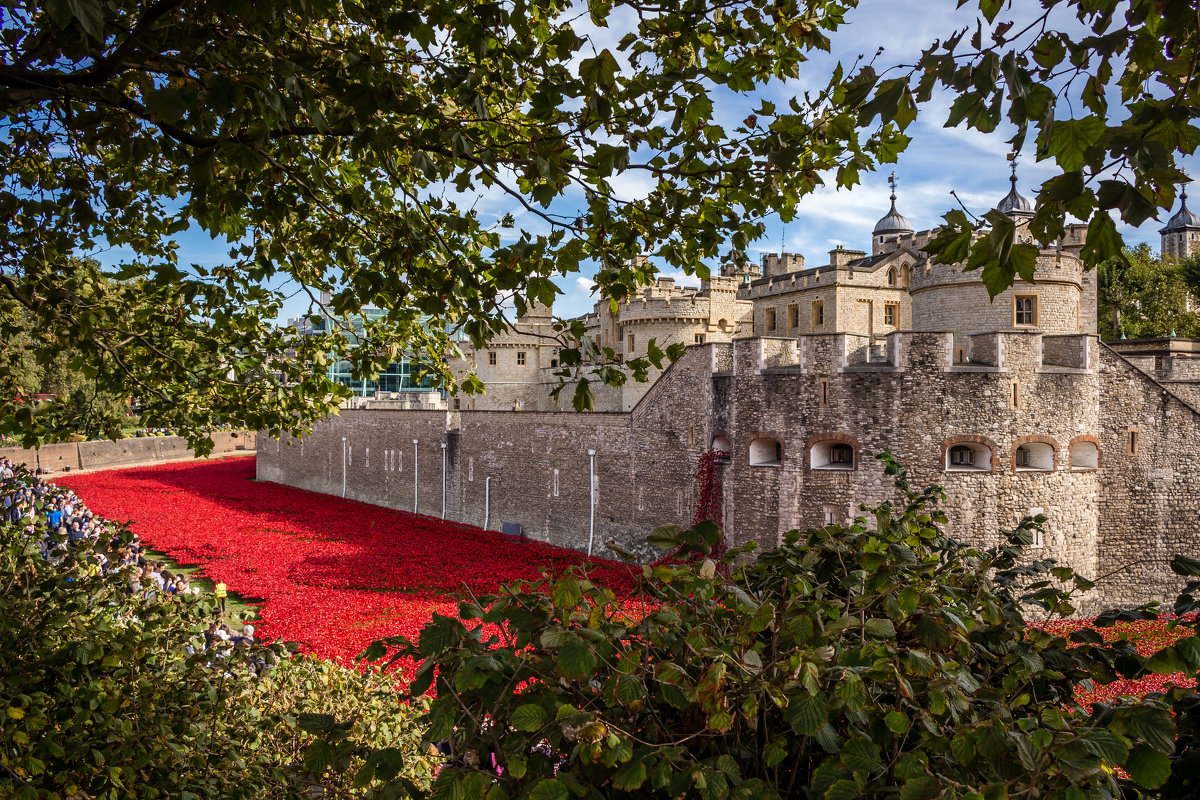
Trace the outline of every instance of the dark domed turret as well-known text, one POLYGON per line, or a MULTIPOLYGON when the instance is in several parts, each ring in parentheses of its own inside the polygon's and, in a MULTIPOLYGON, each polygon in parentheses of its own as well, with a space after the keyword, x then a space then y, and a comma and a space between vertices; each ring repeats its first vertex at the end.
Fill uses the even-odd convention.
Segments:
POLYGON ((1186 204, 1187 196, 1186 187, 1181 193, 1181 208, 1176 214, 1172 216, 1165 227, 1158 232, 1162 234, 1179 231, 1200 230, 1200 217, 1189 210, 1186 204))
POLYGON ((1187 197, 1186 187, 1181 193, 1181 209, 1172 216, 1165 227, 1160 230, 1162 257, 1181 259, 1186 258, 1200 251, 1200 217, 1189 210, 1186 203, 1187 197))
POLYGON ((1018 180, 1016 172, 1017 164, 1015 153, 1010 156, 1012 171, 1010 179, 1012 185, 1010 191, 998 204, 997 210, 1011 218, 1018 219, 1031 219, 1034 215, 1033 204, 1016 189, 1018 180))

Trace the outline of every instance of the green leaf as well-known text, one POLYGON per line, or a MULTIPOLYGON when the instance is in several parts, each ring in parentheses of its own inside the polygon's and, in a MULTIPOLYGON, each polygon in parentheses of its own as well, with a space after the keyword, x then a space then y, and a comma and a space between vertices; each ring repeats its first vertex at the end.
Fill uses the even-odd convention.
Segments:
POLYGON ((1153 654, 1146 662, 1145 668, 1154 674, 1167 675, 1187 671, 1187 665, 1173 647, 1166 647, 1153 654))
POLYGON ((537 731, 549 721, 549 713, 540 706, 535 704, 522 704, 513 711, 509 723, 518 730, 529 732, 537 731))
POLYGON ((646 539, 647 543, 657 548, 669 550, 677 547, 681 544, 682 538, 682 529, 677 525, 672 524, 660 526, 654 529, 646 539))
POLYGON ((573 637, 559 649, 557 663, 560 674, 567 678, 582 681, 591 675, 596 665, 596 657, 590 646, 578 637, 573 637))
POLYGON ((636 757, 625 763, 613 776, 612 781, 614 788, 627 791, 633 791, 639 789, 645 781, 647 775, 645 758, 636 757))
POLYGON ((1088 164, 1090 159, 1088 152, 1091 148, 1098 144, 1105 132, 1106 126, 1103 119, 1093 114, 1078 120, 1055 120, 1051 132, 1048 150, 1065 172, 1077 171, 1088 164))
POLYGON ((579 580, 573 574, 567 573, 560 578, 553 586, 551 594, 552 601, 557 608, 564 609, 576 608, 582 597, 582 587, 579 580))
POLYGON ((898 711, 891 711, 885 715, 884 722, 887 728, 894 733, 899 734, 904 734, 910 729, 911 723, 905 715, 898 711))
POLYGON ((864 626, 864 630, 867 635, 879 638, 890 639, 896 637, 896 630, 891 620, 884 618, 872 618, 867 620, 864 626))
POLYGON ((530 800, 567 800, 569 793, 567 785, 555 778, 542 779, 530 792, 528 796, 530 800))
POLYGON ((1147 746, 1139 746, 1132 751, 1122 765, 1132 780, 1142 788, 1152 790, 1161 787, 1170 777, 1172 772, 1171 759, 1166 753, 1147 746))
POLYGON ((1170 712, 1164 709, 1142 708, 1133 710, 1126 722, 1127 729, 1132 735, 1142 739, 1148 745, 1163 752, 1173 752, 1175 748, 1175 724, 1170 712))
POLYGON ((329 744, 323 739, 316 739, 309 747, 304 756, 304 766, 307 771, 315 773, 323 773, 333 762, 333 752, 329 744))
POLYGON ((794 732, 800 735, 815 735, 826 722, 827 714, 827 701, 823 694, 817 694, 813 695, 806 692, 800 692, 790 698, 786 714, 788 721, 794 732))
POLYGON ((868 739, 862 738, 851 738, 843 744, 840 751, 840 759, 847 767, 854 771, 872 772, 880 768, 880 747, 868 739))
POLYGON ((1171 568, 1174 573, 1181 576, 1200 577, 1200 560, 1180 554, 1173 557, 1170 563, 1171 568))

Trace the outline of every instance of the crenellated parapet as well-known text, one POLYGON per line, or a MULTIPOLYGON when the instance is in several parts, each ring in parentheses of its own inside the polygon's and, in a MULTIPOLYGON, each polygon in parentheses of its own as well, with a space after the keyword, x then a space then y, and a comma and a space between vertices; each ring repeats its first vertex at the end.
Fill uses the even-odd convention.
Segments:
POLYGON ((969 339, 969 358, 958 360, 953 333, 897 331, 880 340, 853 333, 807 334, 796 337, 760 337, 740 338, 726 344, 713 345, 713 371, 738 377, 772 371, 829 376, 847 373, 900 372, 951 374, 1010 373, 1075 374, 1094 373, 1098 362, 1098 339, 1092 334, 1042 334, 1034 332, 1005 331, 976 334, 969 339))

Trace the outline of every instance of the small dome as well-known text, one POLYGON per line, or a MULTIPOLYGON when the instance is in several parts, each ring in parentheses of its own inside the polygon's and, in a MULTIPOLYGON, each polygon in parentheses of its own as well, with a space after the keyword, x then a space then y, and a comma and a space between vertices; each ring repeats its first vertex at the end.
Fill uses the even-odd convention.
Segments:
POLYGON ((891 205, 889 212, 875 224, 873 235, 878 235, 890 233, 912 233, 913 229, 908 220, 897 211, 895 202, 896 196, 893 191, 890 197, 891 205))
POLYGON ((1165 227, 1159 231, 1160 234, 1178 231, 1194 229, 1200 229, 1200 217, 1190 211, 1186 206, 1187 193, 1185 188, 1181 194, 1181 208, 1176 214, 1172 216, 1165 227))
POLYGON ((1034 216, 1033 206, 1029 199, 1020 194, 1016 187, 1017 179, 1015 171, 1011 178, 1012 186, 1009 193, 998 203, 997 210, 1010 217, 1030 218, 1034 216))

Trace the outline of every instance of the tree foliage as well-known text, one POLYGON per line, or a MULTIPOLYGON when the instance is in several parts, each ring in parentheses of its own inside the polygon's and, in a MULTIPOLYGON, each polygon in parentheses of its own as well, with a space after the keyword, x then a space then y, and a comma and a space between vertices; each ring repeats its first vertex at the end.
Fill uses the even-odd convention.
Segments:
MULTIPOLYGON (((1087 223, 1087 243, 1081 255, 1092 266, 1110 258, 1122 258, 1122 243, 1113 216, 1135 227, 1175 204, 1177 184, 1187 180, 1176 161, 1181 154, 1192 154, 1200 142, 1200 72, 1197 68, 1200 22, 1189 0, 1044 0, 1032 19, 1019 17, 1031 6, 994 0, 979 0, 980 19, 974 28, 964 28, 934 43, 904 76, 890 81, 925 103, 937 89, 949 89, 953 102, 946 126, 961 125, 991 133, 1005 120, 1017 129, 1010 143, 1016 151, 1028 146, 1038 160, 1051 160, 1058 173, 1040 186, 1030 232, 1044 246, 1062 238, 1069 215, 1087 223)), ((966 260, 968 269, 982 269, 982 280, 994 296, 1011 284, 1015 276, 1030 277, 1036 245, 1014 243, 1011 222, 994 210, 972 220, 962 209, 946 214, 944 231, 926 248, 948 263, 966 260), (974 236, 984 226, 1002 235, 974 236)))
MULTIPOLYGON (((1064 636, 1038 624, 1074 612, 1073 596, 1093 584, 1067 568, 1029 558, 1023 549, 1044 518, 1026 518, 1005 543, 981 552, 946 538, 938 487, 917 492, 889 459, 900 497, 867 510, 853 525, 789 532, 779 547, 758 554, 751 544, 715 558, 645 567, 644 602, 623 602, 576 571, 463 604, 460 619, 437 617, 414 642, 379 642, 368 655, 379 658, 387 645, 400 645, 393 657, 422 659, 411 693, 435 693, 427 736, 450 739, 457 754, 432 785, 435 798, 845 798, 1113 798, 1158 790, 1168 780, 1177 748, 1171 702, 1197 696, 1186 690, 1119 704, 1082 707, 1075 698, 1076 687, 1144 671, 1200 670, 1200 637, 1186 637, 1147 663, 1127 640, 1107 644, 1089 627, 1064 636), (504 771, 489 770, 492 752, 504 771)), ((688 531, 666 526, 650 538, 660 546, 705 556, 721 533, 707 521, 688 531)), ((1145 609, 1101 615, 1097 626, 1154 615, 1145 609)), ((1200 563, 1185 559, 1176 567, 1184 574, 1200 563)))
POLYGON ((1102 339, 1179 336, 1192 337, 1200 335, 1200 315, 1191 309, 1199 285, 1191 277, 1196 271, 1196 259, 1181 261, 1153 256, 1147 244, 1125 251, 1123 258, 1108 260, 1098 267, 1099 329, 1102 339))
POLYGON ((200 632, 213 617, 214 606, 200 597, 147 601, 127 593, 127 576, 100 574, 90 553, 72 548, 57 565, 42 558, 22 527, 3 522, 0 533, 0 796, 16 798, 263 798, 311 797, 311 788, 364 791, 401 776, 415 789, 428 784, 433 766, 420 753, 420 705, 398 708, 389 685, 378 677, 314 660, 288 657, 282 645, 256 646, 252 655, 279 659, 263 679, 250 677, 248 649, 236 648, 224 659, 203 651, 200 632), (324 733, 323 720, 334 711, 344 718, 339 749, 312 746, 324 733), (355 787, 350 778, 368 764, 378 765, 355 787))
MULTIPOLYGON (((981 24, 941 39, 915 65, 889 70, 874 62, 843 63, 784 104, 758 100, 758 92, 800 74, 811 51, 825 50, 857 0, 592 2, 585 13, 562 0, 397 3, 393 0, 317 0, 307 3, 58 0, 11 7, 0 35, 0 165, 0 340, 13 333, 11 308, 22 306, 51 341, 80 349, 76 368, 116 396, 138 396, 147 424, 185 430, 203 451, 207 430, 224 423, 301 435, 346 394, 320 374, 326 359, 349 358, 359 374, 374 375, 402 352, 451 380, 445 365, 459 333, 479 347, 506 324, 504 303, 552 302, 553 279, 594 263, 599 295, 617 303, 654 278, 657 263, 703 276, 722 248, 746 249, 771 213, 790 220, 800 197, 826 182, 851 188, 863 171, 896 159, 920 106, 941 87, 955 98, 948 122, 991 132, 1005 115, 1063 173, 1043 185, 1033 231, 1045 243, 1057 236, 1067 212, 1090 222, 1086 256, 1096 263, 1121 251, 1110 210, 1135 225, 1174 201, 1175 157, 1196 147, 1196 18, 1186 0, 1046 0, 1044 15, 1022 29, 1002 20, 1000 0, 977 0, 981 24), (285 296, 310 296, 313 308, 345 320, 370 302, 388 310, 352 348, 338 329, 300 339, 273 325, 285 296), (178 241, 185 231, 209 235, 224 255, 216 266, 180 263, 178 241), (66 276, 67 259, 100 250, 117 262, 105 288, 97 275, 66 276), (1078 15, 1087 35, 1052 24, 1069 12, 1078 15), (520 215, 486 213, 499 198, 516 205, 520 215)), ((1013 243, 1006 219, 989 215, 995 233, 972 243, 967 216, 955 211, 933 250, 983 271, 990 290, 1010 284, 1033 245, 1013 243)), ((617 381, 626 373, 605 362, 593 373, 579 344, 580 326, 563 324, 562 366, 576 378, 617 381)), ((0 398, 0 426, 35 440, 44 434, 6 398, 0 398)), ((644 373, 648 359, 623 366, 644 373)), ((472 375, 460 388, 482 388, 472 375)))

